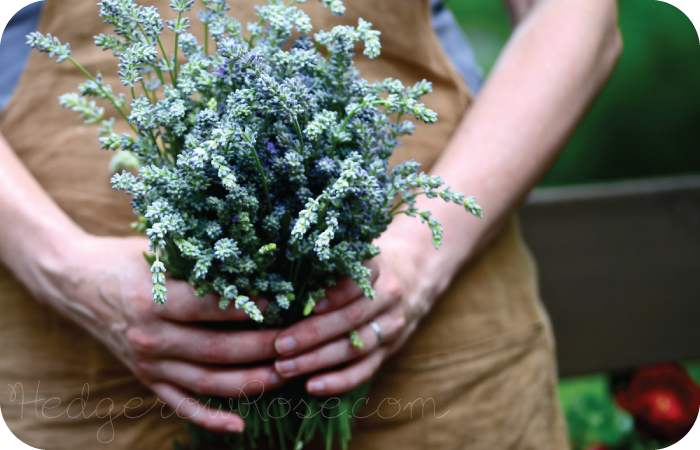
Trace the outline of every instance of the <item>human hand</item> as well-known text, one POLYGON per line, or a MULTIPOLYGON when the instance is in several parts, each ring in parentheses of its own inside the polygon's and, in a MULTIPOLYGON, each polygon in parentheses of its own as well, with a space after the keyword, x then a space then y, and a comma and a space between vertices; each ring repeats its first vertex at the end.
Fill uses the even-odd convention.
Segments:
MULTIPOLYGON (((228 331, 207 329, 204 325, 209 322, 250 320, 243 311, 232 308, 222 312, 214 295, 196 298, 192 287, 185 281, 167 280, 168 300, 162 307, 153 302, 149 266, 142 254, 148 247, 148 240, 143 238, 110 238, 84 235, 63 246, 62 256, 53 261, 43 261, 36 283, 32 283, 32 292, 40 301, 48 304, 92 334, 103 343, 145 384, 180 416, 215 432, 238 432, 244 429, 244 420, 233 414, 223 414, 194 400, 187 390, 208 396, 237 397, 243 392, 248 395, 278 386, 283 381, 274 370, 271 363, 250 368, 230 368, 217 365, 241 364, 272 359, 276 354, 273 344, 277 331, 228 331)), ((263 311, 267 302, 261 299, 256 303, 263 311)))
POLYGON ((365 264, 373 271, 371 279, 376 295, 374 301, 366 298, 358 286, 348 278, 344 278, 327 290, 325 299, 320 301, 314 310, 314 315, 280 332, 275 341, 276 349, 282 356, 275 361, 275 368, 285 379, 326 369, 331 370, 310 377, 306 384, 307 391, 317 395, 334 395, 351 390, 370 379, 384 361, 401 347, 415 329, 419 321, 429 309, 430 297, 422 291, 417 272, 416 258, 420 258, 420 252, 415 250, 402 238, 391 238, 387 236, 382 239, 382 253, 365 264), (362 348, 353 347, 348 332, 356 329, 363 343, 362 348), (369 325, 369 321, 375 322, 381 330, 381 343, 378 333, 369 325), (330 369, 344 363, 349 363, 336 369, 330 369))

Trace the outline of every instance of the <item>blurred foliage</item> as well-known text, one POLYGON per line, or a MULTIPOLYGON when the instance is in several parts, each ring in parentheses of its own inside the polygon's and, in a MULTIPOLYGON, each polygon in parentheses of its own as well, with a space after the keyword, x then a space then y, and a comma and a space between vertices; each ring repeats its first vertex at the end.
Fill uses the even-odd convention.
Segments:
POLYGON ((562 405, 568 424, 573 450, 583 450, 594 445, 604 445, 608 447, 614 447, 621 446, 634 428, 634 420, 631 415, 617 407, 609 389, 609 382, 606 374, 596 374, 591 376, 562 380, 559 387, 559 393, 562 405))
POLYGON ((479 64, 487 72, 491 69, 511 32, 511 27, 503 0, 447 0, 447 5, 469 38, 475 52, 479 64))
MULTIPOLYGON (((653 0, 619 0, 620 22, 624 44, 623 55, 610 81, 550 171, 542 181, 543 186, 592 182, 615 179, 665 176, 700 172, 700 64, 700 47, 697 34, 688 18, 673 6, 653 0)), ((479 61, 487 71, 491 68, 510 32, 509 22, 502 2, 495 0, 449 0, 448 4, 472 42, 479 61)))
MULTIPOLYGON (((560 380, 559 385, 559 397, 568 425, 573 450, 584 450, 598 448, 613 450, 654 450, 666 447, 672 443, 660 442, 645 438, 634 430, 634 418, 615 403, 611 387, 611 375, 606 373, 598 373, 585 376, 571 377, 560 380)), ((693 361, 683 364, 691 377, 700 385, 700 361, 693 361)))

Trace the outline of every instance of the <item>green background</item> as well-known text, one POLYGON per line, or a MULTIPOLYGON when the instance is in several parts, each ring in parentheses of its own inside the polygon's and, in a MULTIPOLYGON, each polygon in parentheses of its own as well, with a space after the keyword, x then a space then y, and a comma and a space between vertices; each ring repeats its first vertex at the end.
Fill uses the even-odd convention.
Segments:
MULTIPOLYGON (((561 380, 559 384, 559 395, 561 400, 562 408, 567 420, 573 450, 586 450, 595 445, 603 445, 610 450, 655 450, 667 447, 671 442, 659 442, 652 439, 644 439, 642 435, 634 433, 634 418, 616 404, 610 385, 609 374, 600 373, 583 377, 579 377, 561 380)), ((685 368, 690 376, 696 383, 700 384, 700 361, 695 361, 684 364, 685 368)))
MULTIPOLYGON (((624 49, 618 65, 609 82, 541 184, 556 185, 700 173, 700 153, 697 146, 700 139, 700 46, 696 32, 688 18, 673 6, 654 0, 619 0, 620 26, 623 35, 624 49)), ((487 71, 491 68, 510 33, 510 26, 502 0, 449 0, 447 4, 471 40, 480 63, 487 71)))

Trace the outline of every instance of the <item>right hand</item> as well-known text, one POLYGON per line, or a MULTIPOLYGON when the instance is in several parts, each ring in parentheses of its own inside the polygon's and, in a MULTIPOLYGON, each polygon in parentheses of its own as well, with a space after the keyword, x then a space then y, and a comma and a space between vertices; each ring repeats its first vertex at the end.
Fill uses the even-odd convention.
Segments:
MULTIPOLYGON (((198 299, 188 282, 167 279, 168 300, 162 307, 153 302, 150 268, 142 253, 148 250, 148 240, 144 238, 115 238, 84 235, 64 244, 61 256, 40 262, 36 282, 29 287, 40 302, 49 304, 60 313, 87 330, 105 345, 147 386, 151 389, 180 416, 212 431, 225 432, 241 432, 244 427, 244 420, 235 414, 222 414, 193 399, 187 390, 210 396, 238 397, 241 392, 250 395, 278 386, 283 382, 270 362, 250 368, 217 367, 217 365, 229 365, 268 360, 276 356, 273 342, 279 330, 253 331, 217 331, 200 326, 205 322, 250 320, 244 312, 231 307, 225 311, 219 309, 217 299, 213 294, 198 299)), ((264 310, 267 301, 260 299, 257 305, 264 310)))

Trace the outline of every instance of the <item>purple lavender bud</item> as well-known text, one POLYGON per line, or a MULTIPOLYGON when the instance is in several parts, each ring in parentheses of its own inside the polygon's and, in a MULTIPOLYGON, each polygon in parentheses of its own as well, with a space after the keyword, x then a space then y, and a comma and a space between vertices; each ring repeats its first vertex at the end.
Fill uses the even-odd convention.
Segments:
POLYGON ((223 78, 227 76, 229 72, 228 67, 225 63, 214 68, 212 72, 213 75, 219 78, 223 78))

